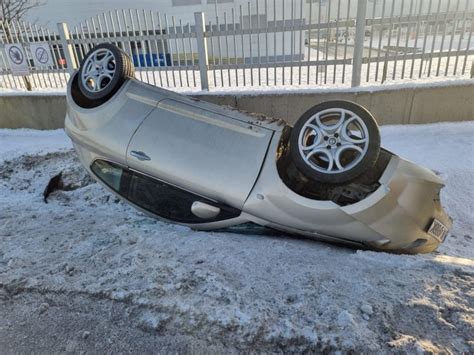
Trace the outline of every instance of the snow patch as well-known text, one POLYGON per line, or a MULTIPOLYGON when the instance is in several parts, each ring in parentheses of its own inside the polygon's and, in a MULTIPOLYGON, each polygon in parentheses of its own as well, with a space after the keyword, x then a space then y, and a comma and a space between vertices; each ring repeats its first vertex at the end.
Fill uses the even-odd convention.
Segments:
MULTIPOLYGON (((23 302, 19 295, 41 295, 34 312, 45 317, 54 310, 57 320, 62 316, 57 305, 65 294, 69 304, 76 302, 75 313, 94 307, 114 316, 110 322, 148 334, 171 335, 177 339, 188 336, 214 346, 221 344, 241 351, 256 350, 271 352, 415 352, 419 351, 472 353, 473 326, 469 316, 474 310, 472 294, 474 247, 472 202, 474 197, 473 174, 474 122, 412 126, 382 126, 382 143, 398 154, 437 171, 447 180, 442 193, 443 203, 454 220, 453 233, 436 253, 425 255, 398 255, 357 250, 280 235, 258 235, 223 232, 196 232, 184 227, 165 223, 145 216, 106 191, 87 177, 63 131, 0 130, 0 305, 23 302), (78 187, 71 191, 57 191, 51 194, 48 205, 42 202, 42 192, 49 178, 59 172, 78 187)), ((76 330, 77 340, 66 339, 65 347, 77 349, 78 342, 96 335, 91 323, 85 323, 76 330)), ((3 313, 0 319, 0 343, 10 329, 17 333, 11 314, 3 313)), ((67 330, 57 328, 59 338, 67 330)))

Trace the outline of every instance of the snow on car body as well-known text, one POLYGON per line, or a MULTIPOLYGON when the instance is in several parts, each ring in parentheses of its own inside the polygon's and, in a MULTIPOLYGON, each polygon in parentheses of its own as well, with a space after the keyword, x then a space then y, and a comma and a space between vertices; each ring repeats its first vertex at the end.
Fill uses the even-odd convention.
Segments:
POLYGON ((110 44, 96 47, 108 50, 107 54, 94 57, 94 48, 85 59, 80 71, 71 78, 68 87, 65 127, 83 164, 94 177, 106 187, 140 209, 158 218, 204 230, 216 229, 251 222, 288 232, 324 240, 355 243, 377 249, 401 252, 426 252, 434 250, 447 235, 452 222, 440 205, 440 193, 443 183, 439 176, 376 146, 379 129, 364 116, 371 115, 353 103, 335 102, 313 108, 293 128, 281 121, 250 114, 204 102, 132 79, 133 69, 126 56, 110 44), (335 126, 347 129, 347 120, 356 122, 362 133, 357 137, 335 126), (335 124, 322 123, 326 110, 340 113, 335 124), (101 66, 106 55, 111 58, 107 67, 101 66), (353 149, 348 158, 342 157, 344 151, 353 149), (109 69, 111 75, 102 74, 109 69))

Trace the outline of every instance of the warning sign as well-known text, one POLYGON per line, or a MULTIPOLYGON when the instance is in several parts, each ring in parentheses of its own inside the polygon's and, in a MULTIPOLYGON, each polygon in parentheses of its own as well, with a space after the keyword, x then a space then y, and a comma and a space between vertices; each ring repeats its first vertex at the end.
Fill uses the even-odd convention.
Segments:
POLYGON ((30 49, 32 54, 35 65, 36 66, 38 67, 53 66, 53 62, 51 54, 51 50, 48 44, 46 43, 34 43, 30 45, 30 49))
POLYGON ((14 44, 5 44, 5 49, 7 56, 8 61, 13 75, 23 76, 29 74, 29 69, 28 65, 27 60, 23 46, 20 44, 16 43, 14 44))

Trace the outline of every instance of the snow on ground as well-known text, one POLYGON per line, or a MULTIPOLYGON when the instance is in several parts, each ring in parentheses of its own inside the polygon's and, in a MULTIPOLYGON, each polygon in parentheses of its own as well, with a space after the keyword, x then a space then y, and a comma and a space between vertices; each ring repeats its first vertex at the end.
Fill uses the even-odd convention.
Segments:
POLYGON ((145 216, 118 200, 88 178, 79 164, 64 133, 60 131, 0 130, 0 349, 6 352, 89 352, 94 353, 141 352, 233 352, 245 350, 279 351, 348 351, 371 353, 474 352, 474 235, 473 224, 474 122, 409 126, 387 126, 382 128, 383 143, 390 150, 441 173, 447 185, 442 194, 443 203, 455 221, 453 233, 437 252, 427 255, 407 256, 356 250, 262 231, 258 229, 235 232, 196 232, 181 226, 167 224, 145 216), (64 180, 74 185, 74 190, 55 192, 46 205, 42 200, 42 192, 50 177, 64 170, 64 180))
POLYGON ((67 137, 62 129, 47 131, 24 129, 0 129, 0 163, 5 160, 10 160, 22 155, 29 154, 38 154, 65 149, 71 149, 71 144, 69 138, 67 137))

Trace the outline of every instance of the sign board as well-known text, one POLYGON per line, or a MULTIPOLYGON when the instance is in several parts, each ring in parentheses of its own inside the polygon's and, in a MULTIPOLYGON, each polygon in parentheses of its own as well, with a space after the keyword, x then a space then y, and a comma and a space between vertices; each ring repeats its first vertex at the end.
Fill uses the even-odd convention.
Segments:
POLYGON ((28 60, 25 53, 24 49, 22 45, 18 43, 12 44, 5 44, 5 50, 9 64, 13 75, 21 76, 30 74, 29 73, 28 60))
POLYGON ((33 60, 35 64, 35 66, 40 67, 44 67, 53 66, 54 64, 52 58, 51 51, 50 47, 48 43, 31 43, 30 46, 31 53, 33 57, 33 60))

